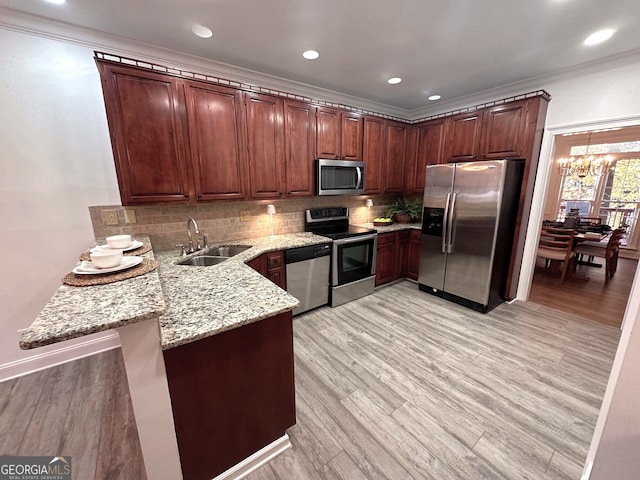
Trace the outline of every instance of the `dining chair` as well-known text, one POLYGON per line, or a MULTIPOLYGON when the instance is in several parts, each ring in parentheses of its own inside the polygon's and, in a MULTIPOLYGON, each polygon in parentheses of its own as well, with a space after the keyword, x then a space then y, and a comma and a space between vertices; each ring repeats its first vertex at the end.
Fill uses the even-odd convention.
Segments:
POLYGON ((537 256, 554 262, 563 262, 560 283, 563 283, 565 279, 570 267, 573 263, 575 255, 573 249, 573 241, 575 233, 573 229, 568 229, 549 227, 543 227, 540 234, 537 256))
POLYGON ((605 259, 605 287, 614 275, 617 269, 618 257, 620 242, 625 230, 620 228, 613 231, 607 243, 606 248, 594 242, 585 242, 576 246, 574 250, 575 254, 580 256, 587 255, 590 259, 594 257, 600 257, 605 259))

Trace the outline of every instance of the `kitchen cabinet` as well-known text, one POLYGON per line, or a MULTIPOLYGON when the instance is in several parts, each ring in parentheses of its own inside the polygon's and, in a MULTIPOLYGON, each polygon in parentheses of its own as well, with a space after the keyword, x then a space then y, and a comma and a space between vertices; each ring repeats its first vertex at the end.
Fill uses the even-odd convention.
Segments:
POLYGON ((285 193, 285 182, 284 115, 284 103, 282 99, 267 95, 252 93, 245 93, 245 105, 247 133, 248 170, 250 182, 250 196, 257 199, 264 198, 276 198, 283 197, 285 193))
POLYGON ((384 193, 402 193, 404 188, 404 176, 405 154, 407 142, 408 125, 387 121, 385 127, 385 152, 383 165, 384 169, 383 177, 384 181, 384 193))
POLYGON ((376 258, 376 275, 375 284, 376 286, 391 282, 397 278, 396 250, 397 232, 391 232, 389 233, 383 233, 378 235, 376 258))
POLYGON ((364 117, 363 122, 364 133, 363 136, 363 160, 366 166, 365 181, 365 189, 367 194, 381 194, 384 192, 383 175, 383 169, 385 158, 385 120, 377 117, 364 117))
POLYGON ((296 424, 292 315, 290 311, 164 351, 163 353, 184 480, 214 478, 284 435, 286 430, 296 424))
POLYGON ((317 107, 316 120, 316 154, 317 158, 337 159, 348 160, 362 160, 363 131, 363 120, 360 114, 350 112, 328 107, 317 107))
POLYGON ((181 82, 171 76, 97 61, 102 84, 106 111, 122 204, 131 205, 150 203, 185 203, 194 197, 188 169, 186 122, 181 114, 182 104, 181 82))
POLYGON ((285 100, 284 105, 285 157, 285 174, 286 196, 293 198, 311 197, 314 193, 314 171, 316 124, 315 107, 309 104, 293 101, 285 100))
POLYGON ((407 229, 394 232, 382 233, 378 235, 376 265, 376 286, 382 285, 403 278, 410 278, 417 281, 420 255, 421 230, 415 229, 407 229))
POLYGON ((447 118, 446 137, 446 150, 445 157, 447 162, 460 162, 477 160, 480 145, 483 111, 480 110, 469 113, 460 114, 447 118))
POLYGON ((485 159, 520 158, 523 152, 522 148, 524 140, 523 136, 524 132, 527 101, 523 100, 508 103, 486 109, 483 114, 482 139, 480 146, 480 158, 485 159))
POLYGON ((412 127, 414 131, 412 150, 415 152, 412 156, 411 160, 407 163, 407 175, 406 188, 405 192, 409 195, 419 193, 423 193, 425 180, 426 169, 426 165, 446 163, 444 156, 445 132, 445 119, 437 119, 418 124, 412 127))
POLYGON ((263 254, 248 262, 246 264, 270 280, 284 290, 286 290, 286 272, 284 251, 277 251, 263 254))
POLYGON ((420 255, 422 235, 421 230, 415 229, 411 229, 410 231, 406 264, 406 277, 414 280, 418 280, 420 261, 420 255))
MULTIPOLYGON (((199 82, 184 81, 184 91, 186 102, 186 112, 189 126, 190 154, 193 170, 196 195, 196 200, 237 200, 246 198, 245 156, 241 93, 235 89, 199 82)), ((153 122, 147 123, 154 123, 159 120, 155 117, 153 122)))

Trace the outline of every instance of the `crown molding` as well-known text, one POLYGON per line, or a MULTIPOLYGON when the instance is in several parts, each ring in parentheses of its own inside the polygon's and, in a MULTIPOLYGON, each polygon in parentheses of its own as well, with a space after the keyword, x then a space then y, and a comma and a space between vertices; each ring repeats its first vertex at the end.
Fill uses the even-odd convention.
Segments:
POLYGON ((48 19, 0 7, 0 28, 26 34, 81 46, 96 50, 108 51, 117 55, 134 57, 138 60, 164 65, 182 70, 193 71, 241 83, 278 91, 285 91, 297 96, 313 99, 319 103, 340 105, 355 110, 360 110, 400 119, 407 119, 407 110, 295 81, 215 61, 111 34, 48 19))
POLYGON ((585 63, 548 74, 538 76, 492 88, 486 90, 433 105, 428 105, 407 111, 407 119, 411 122, 424 118, 447 113, 460 109, 468 108, 474 105, 493 102, 506 97, 518 96, 524 92, 540 90, 548 90, 548 84, 555 82, 574 78, 587 74, 599 73, 617 67, 640 62, 640 47, 622 53, 594 61, 585 63))

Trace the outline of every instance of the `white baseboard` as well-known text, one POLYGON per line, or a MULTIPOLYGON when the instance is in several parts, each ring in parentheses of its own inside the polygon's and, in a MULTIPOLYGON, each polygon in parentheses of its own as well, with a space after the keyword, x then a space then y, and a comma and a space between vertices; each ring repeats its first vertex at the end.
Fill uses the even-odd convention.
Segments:
POLYGON ((87 340, 43 353, 38 354, 6 364, 0 365, 0 382, 2 382, 48 368, 102 352, 111 349, 120 347, 120 339, 118 333, 114 331, 110 331, 95 338, 87 337, 87 340))
POLYGON ((213 480, 240 480, 258 468, 288 449, 292 446, 288 436, 285 432, 283 436, 263 448, 238 464, 214 478, 213 480))

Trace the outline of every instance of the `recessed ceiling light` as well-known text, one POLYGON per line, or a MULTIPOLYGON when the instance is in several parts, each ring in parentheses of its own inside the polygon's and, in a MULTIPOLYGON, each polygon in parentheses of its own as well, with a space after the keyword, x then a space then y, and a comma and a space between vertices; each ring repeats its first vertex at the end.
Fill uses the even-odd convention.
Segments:
POLYGON ((197 36, 203 38, 208 38, 212 37, 213 33, 212 30, 207 27, 198 24, 194 24, 192 28, 192 32, 197 36))
POLYGON ((436 94, 437 95, 432 95, 428 97, 428 100, 433 101, 435 101, 441 99, 441 96, 436 94))
POLYGON ((307 59, 312 60, 319 58, 319 56, 320 56, 318 52, 314 50, 308 50, 302 53, 303 57, 307 59))
POLYGON ((46 2, 58 5, 64 4, 67 1, 65 0, 45 0, 46 2))
POLYGON ((394 77, 389 79, 388 78, 387 82, 392 85, 398 84, 403 80, 399 77, 394 77))
POLYGON ((603 29, 592 34, 587 37, 584 41, 584 45, 590 46, 598 44, 606 41, 612 37, 616 30, 610 29, 603 29))

